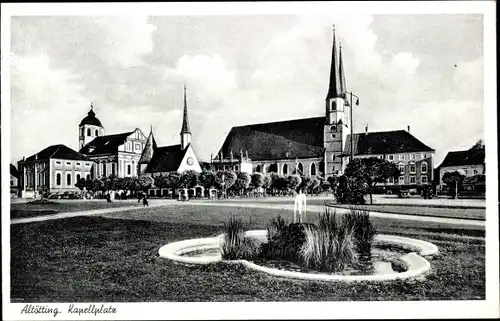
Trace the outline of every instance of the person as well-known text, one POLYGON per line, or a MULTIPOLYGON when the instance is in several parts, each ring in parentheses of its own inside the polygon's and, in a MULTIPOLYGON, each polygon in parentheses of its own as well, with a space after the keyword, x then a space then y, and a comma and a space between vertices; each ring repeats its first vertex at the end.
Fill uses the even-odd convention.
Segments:
POLYGON ((109 193, 107 193, 106 196, 107 203, 111 203, 111 197, 109 193))
POLYGON ((138 192, 138 203, 140 203, 144 196, 143 196, 142 192, 138 192))
POLYGON ((149 207, 148 201, 147 199, 147 195, 144 195, 143 198, 142 197, 144 207, 148 206, 149 207))

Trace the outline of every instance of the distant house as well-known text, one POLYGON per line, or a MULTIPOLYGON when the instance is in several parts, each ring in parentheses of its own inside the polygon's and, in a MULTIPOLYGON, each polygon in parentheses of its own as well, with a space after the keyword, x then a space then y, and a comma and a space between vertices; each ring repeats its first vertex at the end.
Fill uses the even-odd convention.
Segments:
POLYGON ((484 147, 480 149, 472 149, 460 151, 456 151, 448 152, 442 163, 438 166, 439 178, 438 185, 441 190, 445 185, 442 180, 443 175, 447 172, 451 172, 458 171, 464 174, 467 178, 472 177, 477 175, 481 175, 485 174, 485 154, 484 147))
POLYGON ((64 145, 60 144, 50 146, 31 156, 18 162, 19 176, 19 186, 22 198, 30 198, 37 197, 40 191, 51 193, 56 192, 79 191, 75 184, 80 178, 90 178, 93 162, 84 155, 64 145))
POLYGON ((19 173, 15 165, 11 164, 10 165, 10 190, 11 196, 15 196, 18 195, 18 189, 19 173))

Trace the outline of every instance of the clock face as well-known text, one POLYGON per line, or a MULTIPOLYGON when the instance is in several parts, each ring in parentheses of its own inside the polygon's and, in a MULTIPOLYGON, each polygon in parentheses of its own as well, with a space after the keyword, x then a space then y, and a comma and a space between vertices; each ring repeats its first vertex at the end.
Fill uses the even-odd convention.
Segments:
POLYGON ((193 163, 194 162, 192 157, 188 157, 187 159, 187 163, 188 165, 192 165, 193 163))

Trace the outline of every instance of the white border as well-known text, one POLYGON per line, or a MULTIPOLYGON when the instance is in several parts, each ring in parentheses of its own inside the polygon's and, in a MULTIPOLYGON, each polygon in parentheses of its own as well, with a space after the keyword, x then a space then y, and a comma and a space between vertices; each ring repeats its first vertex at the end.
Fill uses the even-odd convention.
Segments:
MULTIPOLYGON (((498 235, 498 197, 496 99, 496 64, 495 3, 491 1, 456 1, 432 2, 342 2, 338 3, 326 2, 216 3, 172 3, 168 4, 154 3, 56 4, 52 3, 2 4, 1 26, 2 68, 1 86, 2 118, 2 178, 2 205, 2 249, 10 248, 9 210, 5 204, 9 204, 8 182, 10 155, 10 107, 10 55, 10 15, 95 15, 99 14, 120 15, 150 14, 157 15, 221 15, 236 14, 253 15, 270 14, 275 15, 300 14, 305 15, 329 12, 385 14, 480 13, 484 14, 484 43, 485 97, 484 104, 487 180, 486 275, 486 301, 437 301, 415 302, 341 302, 225 303, 126 303, 112 304, 120 313, 111 316, 99 315, 96 319, 225 319, 229 318, 262 319, 285 318, 293 319, 326 318, 442 318, 499 317, 498 264, 499 258, 498 235)), ((60 319, 45 315, 20 315, 19 311, 25 305, 9 303, 10 291, 10 251, 6 250, 2 252, 3 276, 3 319, 31 320, 60 319)), ((64 304, 53 304, 61 308, 64 304)), ((64 319, 71 319, 65 313, 64 319)), ((87 315, 79 318, 91 318, 87 315)))

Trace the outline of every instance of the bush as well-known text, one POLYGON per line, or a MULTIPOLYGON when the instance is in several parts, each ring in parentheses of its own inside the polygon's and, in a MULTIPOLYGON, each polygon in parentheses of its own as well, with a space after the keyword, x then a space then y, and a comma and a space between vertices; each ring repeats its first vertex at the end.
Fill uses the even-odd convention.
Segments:
POLYGON ((278 216, 276 219, 271 219, 267 227, 268 233, 267 237, 268 239, 268 243, 264 244, 261 251, 261 256, 271 259, 277 259, 275 258, 285 259, 296 262, 300 262, 300 257, 299 252, 305 240, 305 228, 310 225, 315 226, 311 224, 296 223, 290 224, 285 220, 278 216))
POLYGON ((244 236, 244 225, 241 219, 238 219, 231 217, 228 222, 224 224, 224 236, 220 248, 222 258, 227 260, 250 259, 256 257, 259 251, 259 246, 257 241, 253 239, 244 236))
POLYGON ((280 237, 283 235, 284 230, 288 227, 288 222, 280 216, 279 217, 279 214, 277 218, 272 218, 269 222, 267 228, 267 238, 268 242, 272 242, 271 241, 280 237))
POLYGON ((354 238, 356 250, 360 256, 365 257, 370 257, 373 240, 377 232, 371 221, 369 217, 369 211, 361 209, 351 208, 349 213, 345 214, 342 218, 342 223, 354 231, 354 238))
POLYGON ((367 194, 368 190, 366 185, 361 180, 350 177, 344 176, 339 176, 337 186, 334 190, 336 201, 340 204, 355 204, 360 205, 365 204, 364 196, 367 194))
POLYGON ((353 266, 357 260, 353 239, 354 233, 353 229, 349 226, 338 221, 334 212, 332 213, 327 209, 324 214, 319 216, 319 221, 317 229, 311 226, 305 227, 305 240, 300 250, 301 263, 310 268, 323 272, 335 272, 343 270, 349 266, 353 266))

